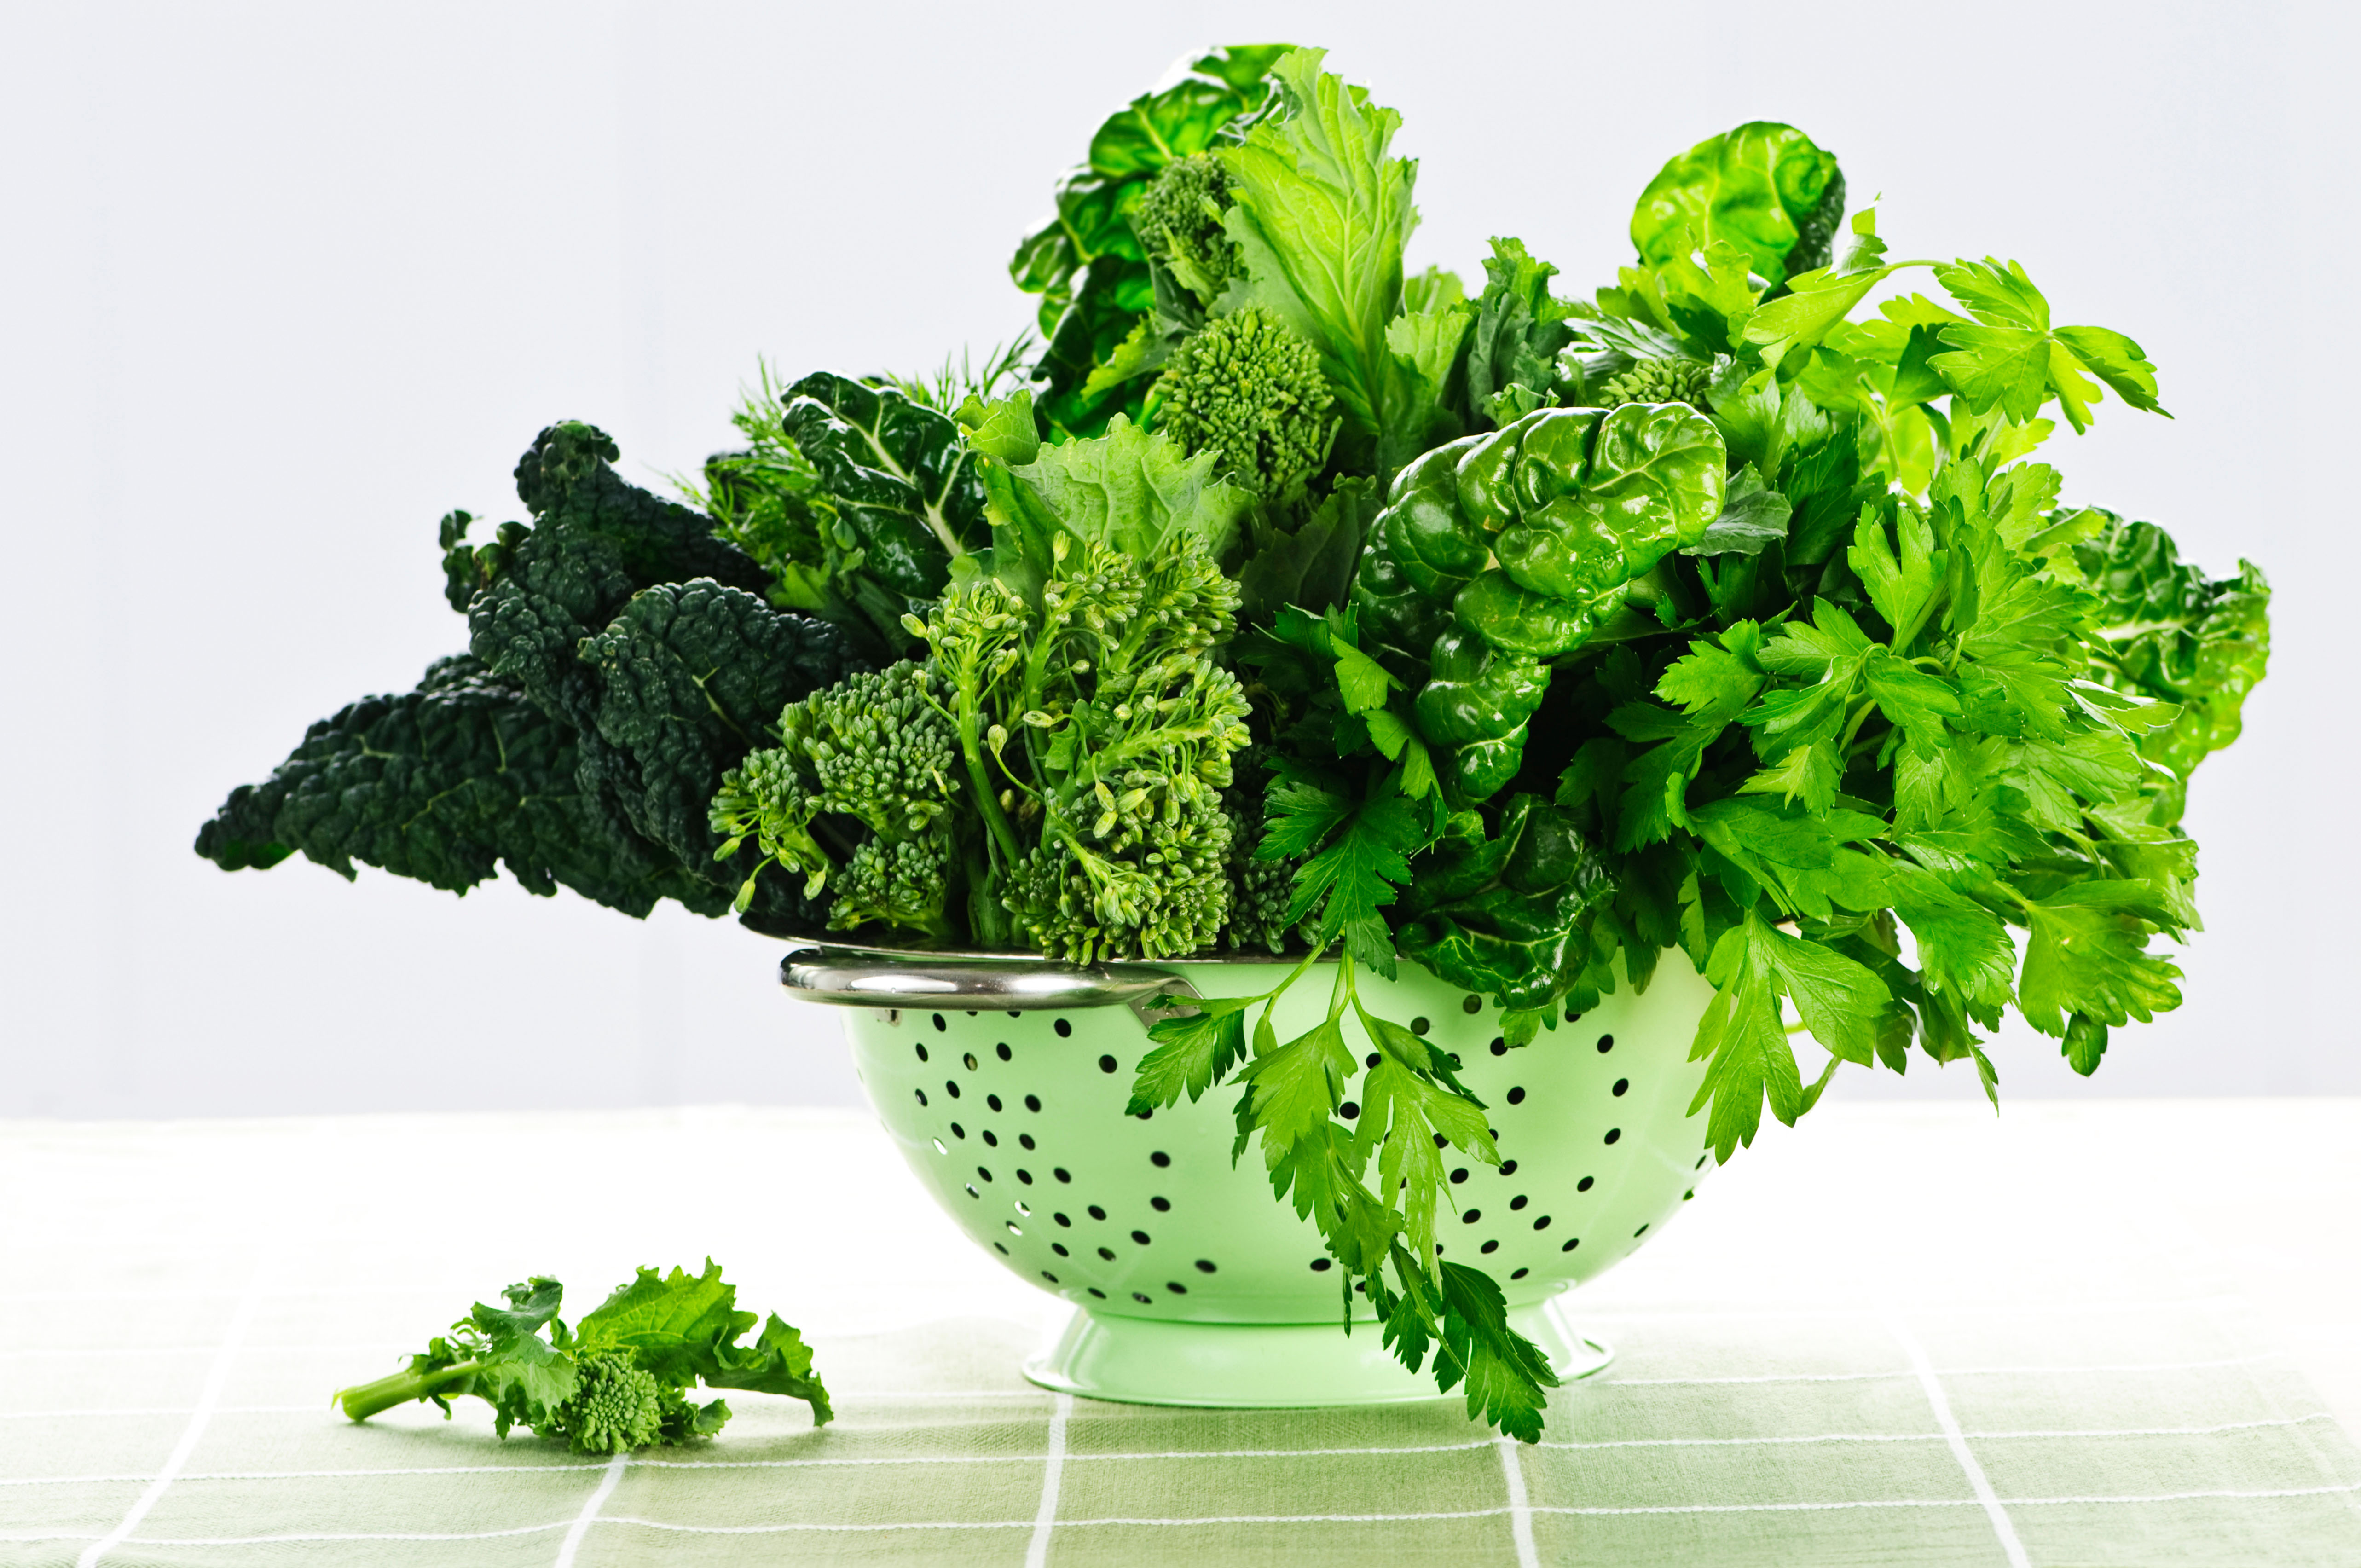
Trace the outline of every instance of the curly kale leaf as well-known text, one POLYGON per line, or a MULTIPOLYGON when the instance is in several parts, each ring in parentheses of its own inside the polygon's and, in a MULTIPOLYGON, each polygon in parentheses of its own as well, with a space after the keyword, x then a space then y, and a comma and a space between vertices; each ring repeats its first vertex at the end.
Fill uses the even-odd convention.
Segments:
POLYGON ((437 661, 416 691, 366 698, 312 726, 300 748, 262 784, 239 786, 199 834, 196 851, 227 870, 266 868, 297 852, 351 879, 357 861, 457 894, 491 878, 500 863, 532 893, 548 896, 560 885, 639 918, 661 898, 672 897, 702 914, 719 915, 728 897, 602 809, 579 781, 577 736, 468 654, 437 661))
POLYGON ((1572 342, 1575 308, 1550 293, 1548 280, 1558 269, 1530 256, 1521 239, 1495 237, 1492 255, 1484 261, 1488 282, 1477 302, 1465 357, 1464 391, 1470 423, 1478 429, 1506 425, 1533 410, 1557 401, 1557 356, 1572 342))

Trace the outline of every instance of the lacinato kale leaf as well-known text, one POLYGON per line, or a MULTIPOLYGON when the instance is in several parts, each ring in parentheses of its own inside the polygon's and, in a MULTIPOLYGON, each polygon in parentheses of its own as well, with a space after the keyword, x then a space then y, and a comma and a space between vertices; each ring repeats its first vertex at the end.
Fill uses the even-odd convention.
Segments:
MULTIPOLYGON (((492 543, 469 547, 464 513, 445 518, 440 535, 450 581, 469 587, 470 654, 438 663, 415 693, 357 702, 318 726, 269 782, 237 789, 199 836, 197 851, 228 870, 266 867, 299 851, 350 878, 356 860, 461 893, 505 864, 528 890, 547 895, 560 884, 639 917, 666 896, 708 917, 730 911, 740 880, 715 864, 708 804, 724 774, 757 742, 780 706, 860 667, 833 626, 765 605, 760 567, 712 534, 713 520, 631 485, 613 473, 614 444, 595 427, 569 422, 546 429, 517 466, 518 489, 534 521, 503 524, 492 543)), ((826 906, 779 883, 741 912, 748 925, 781 932, 818 929, 826 906)))

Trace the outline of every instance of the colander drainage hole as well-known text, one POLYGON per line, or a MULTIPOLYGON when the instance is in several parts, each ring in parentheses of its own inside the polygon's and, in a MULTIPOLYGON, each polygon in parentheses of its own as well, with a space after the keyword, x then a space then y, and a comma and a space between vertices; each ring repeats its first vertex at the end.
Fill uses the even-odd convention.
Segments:
POLYGON ((1185 1295, 1187 1291, 1184 1286, 1176 1281, 1168 1281, 1165 1288, 1176 1295, 1185 1295))
POLYGON ((1374 1069, 1379 1065, 1381 1058, 1379 1053, 1372 1052, 1367 1055, 1365 1065, 1368 1068, 1374 1069))
POLYGON ((1701 1169, 1706 1162, 1708 1157, 1702 1155, 1692 1169, 1701 1169))
POLYGON ((1041 1109, 1041 1102, 1038 1095, 1028 1093, 1024 1098, 1024 1102, 1028 1112, 1038 1113, 1041 1109))
POLYGON ((1473 1015, 1480 1012, 1483 1004, 1481 997, 1474 993, 1464 996, 1462 1005, 1464 1013, 1473 1015))
POLYGON ((983 1129, 980 1135, 986 1146, 992 1147, 998 1147, 998 1141, 994 1134, 989 1129, 983 1129))
POLYGON ((994 1179, 987 1168, 979 1165, 976 1168, 978 1174, 984 1181, 989 1182, 994 1179))
POLYGON ((1597 1049, 1601 1055, 1611 1051, 1614 1046, 1614 1036, 1610 1034, 1602 1034, 1597 1041, 1597 1049))
POLYGON ((1142 1292, 1134 1291, 1131 1294, 1134 1300, 1142 1304, 1152 1304, 1154 1299, 1142 1292))
POLYGON ((1583 1015, 1579 1011, 1569 1009, 1565 1014, 1565 1021, 1570 1025, 1577 1023, 1583 1015))
POLYGON ((1115 1058, 1111 1055, 1103 1055, 1098 1061, 1098 1066, 1104 1073, 1112 1074, 1115 1072, 1118 1065, 1115 1058))
POLYGON ((990 1109, 995 1113, 1003 1112, 1004 1106, 997 1093, 987 1094, 987 1103, 990 1109))
POLYGON ((928 1060, 928 1054, 923 1043, 917 1043, 915 1047, 917 1058, 922 1063, 928 1060))
POLYGON ((1413 1035, 1422 1036, 1427 1034, 1432 1025, 1430 1020, 1422 1016, 1413 1017, 1410 1026, 1413 1035))
POLYGON ((1485 1255, 1488 1255, 1498 1250, 1499 1243, 1496 1240, 1486 1240, 1479 1248, 1479 1252, 1485 1255))
POLYGON ((1521 1086, 1510 1087, 1506 1095, 1507 1102, 1513 1105, 1521 1103, 1526 1096, 1526 1091, 1521 1086))
POLYGON ((1162 1151, 1152 1151, 1149 1157, 1152 1165, 1159 1168, 1169 1168, 1171 1162, 1169 1153, 1162 1151))
POLYGON ((1510 1277, 1512 1281, 1525 1277, 1530 1272, 1529 1268, 1520 1267, 1512 1272, 1510 1277))
POLYGON ((1053 1175, 1056 1179, 1062 1184, 1071 1183, 1071 1179, 1069 1171, 1062 1168, 1053 1168, 1053 1175))
POLYGON ((1150 1245, 1150 1238, 1144 1231, 1135 1230, 1130 1233, 1132 1238, 1136 1245, 1145 1246, 1150 1245))
POLYGON ((1499 1174, 1504 1177, 1511 1176, 1517 1171, 1518 1162, 1512 1158, 1502 1163, 1499 1168, 1499 1174))
POLYGON ((1361 1109, 1356 1102, 1348 1100, 1342 1102, 1339 1107, 1339 1113, 1345 1121, 1356 1120, 1361 1109))
POLYGON ((933 1026, 939 1032, 947 1032, 947 1024, 944 1017, 940 1013, 932 1014, 933 1026))
POLYGON ((1063 1018, 1060 1018, 1054 1021, 1053 1026, 1056 1034, 1061 1037, 1071 1036, 1072 1030, 1071 1021, 1063 1018))
POLYGON ((1005 1042, 995 1045, 995 1052, 999 1058, 1005 1062, 1011 1060, 1013 1056, 1012 1048, 1005 1042))
POLYGON ((1053 1212, 1052 1217, 1056 1223, 1064 1228, 1071 1228, 1071 1223, 1069 1217, 1061 1212, 1053 1212))
POLYGON ((923 1107, 928 1103, 925 1091, 921 1089, 913 1089, 918 1103, 923 1107))
POLYGON ((1470 1209, 1462 1215, 1463 1223, 1473 1224, 1481 1220, 1481 1211, 1477 1209, 1470 1209))
POLYGON ((1088 1206, 1086 1211, 1093 1220, 1104 1222, 1107 1217, 1104 1210, 1096 1204, 1088 1206))
POLYGON ((1028 1186, 1033 1183, 1033 1179, 1029 1172, 1020 1168, 1015 1171, 1020 1182, 1028 1186))
POLYGON ((948 1155, 948 1146, 937 1136, 930 1140, 939 1155, 948 1155))
POLYGON ((949 1128, 956 1137, 963 1140, 967 1135, 961 1124, 955 1122, 949 1124, 949 1128))
POLYGON ((1022 1227, 1013 1221, 1005 1222, 1006 1229, 1013 1234, 1020 1236, 1024 1234, 1022 1227))
POLYGON ((1510 1048, 1505 1040, 1504 1036, 1495 1036, 1489 1045, 1490 1053, 1497 1057, 1505 1056, 1510 1048))
POLYGON ((1199 1259, 1194 1262, 1194 1266, 1202 1273, 1209 1275, 1217 1272, 1215 1265, 1209 1260, 1199 1259))
POLYGON ((946 1080, 945 1085, 946 1092, 953 1099, 959 1098, 961 1094, 960 1087, 955 1080, 946 1080))
POLYGON ((972 1199, 981 1199, 981 1193, 972 1183, 964 1184, 964 1189, 972 1199))
POLYGON ((1453 1170, 1450 1174, 1450 1179, 1453 1183, 1456 1184, 1465 1182, 1468 1179, 1469 1171, 1465 1168, 1459 1168, 1453 1170))
POLYGON ((1579 1246, 1579 1237, 1570 1239, 1562 1245, 1561 1252, 1565 1253, 1571 1253, 1579 1246))
POLYGON ((1620 1079, 1611 1087, 1611 1095, 1620 1097, 1628 1092, 1631 1081, 1627 1079, 1620 1079))
POLYGON ((1104 1300, 1107 1299, 1104 1293, 1095 1288, 1086 1288, 1088 1294, 1099 1299, 1104 1300))
POLYGON ((1534 1221, 1532 1228, 1537 1232, 1546 1230, 1551 1223, 1551 1216, 1542 1215, 1534 1221))
POLYGON ((1034 1150, 1037 1146, 1035 1141, 1029 1134, 1020 1134, 1018 1141, 1021 1147, 1028 1151, 1034 1150))
POLYGON ((1168 1198, 1160 1196, 1153 1196, 1150 1201, 1151 1207, 1160 1213, 1170 1212, 1171 1205, 1168 1198))
POLYGON ((1103 1260, 1111 1262, 1115 1260, 1115 1255, 1112 1250, 1104 1246, 1099 1246, 1096 1250, 1103 1260))
POLYGON ((1595 1183, 1595 1178, 1587 1175, 1579 1182, 1576 1189, 1578 1192, 1587 1192, 1595 1183))
POLYGON ((1609 1129, 1603 1141, 1608 1145, 1612 1145, 1618 1142, 1620 1136, 1620 1128, 1609 1129))
POLYGON ((1521 1212, 1527 1206, 1529 1201, 1526 1195, 1520 1194, 1512 1198, 1510 1206, 1511 1212, 1521 1212))
POLYGON ((1005 1256, 1011 1255, 1007 1247, 1002 1244, 995 1242, 992 1245, 995 1250, 1005 1256))
POLYGON ((1644 1234, 1646 1231, 1650 1228, 1649 1224, 1644 1223, 1632 1234, 1635 1239, 1644 1234))
POLYGON ((972 1072, 978 1070, 980 1065, 977 1058, 972 1052, 963 1053, 962 1062, 966 1069, 972 1072))
POLYGON ((1312 1260, 1310 1265, 1312 1270, 1317 1272, 1326 1272, 1333 1266, 1333 1259, 1323 1256, 1312 1260))
POLYGON ((1044 1269, 1041 1273, 1041 1277, 1052 1284, 1059 1283, 1058 1276, 1044 1269))
POLYGON ((1029 1218, 1033 1212, 1021 1199, 1014 1201, 1013 1206, 1019 1214, 1029 1218))

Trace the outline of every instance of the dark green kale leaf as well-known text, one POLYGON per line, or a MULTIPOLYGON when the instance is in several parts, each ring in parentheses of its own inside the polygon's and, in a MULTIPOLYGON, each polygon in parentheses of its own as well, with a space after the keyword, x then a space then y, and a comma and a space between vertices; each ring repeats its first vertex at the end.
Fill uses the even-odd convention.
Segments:
POLYGON ((196 851, 227 870, 266 868, 297 852, 351 879, 357 861, 457 894, 492 877, 501 863, 530 892, 548 896, 561 884, 599 903, 642 918, 660 898, 671 897, 704 915, 719 915, 728 895, 604 811, 579 783, 577 735, 469 654, 438 660, 412 693, 364 698, 312 727, 300 748, 262 784, 239 786, 199 834, 196 851))
POLYGON ((1532 795, 1511 796, 1489 833, 1480 812, 1455 813, 1438 842, 1428 851, 1397 913, 1396 934, 1403 954, 1458 988, 1493 995, 1505 1010, 1544 1008, 1563 995, 1570 979, 1587 967, 1589 940, 1579 926, 1584 916, 1614 896, 1614 878, 1566 815, 1532 795))

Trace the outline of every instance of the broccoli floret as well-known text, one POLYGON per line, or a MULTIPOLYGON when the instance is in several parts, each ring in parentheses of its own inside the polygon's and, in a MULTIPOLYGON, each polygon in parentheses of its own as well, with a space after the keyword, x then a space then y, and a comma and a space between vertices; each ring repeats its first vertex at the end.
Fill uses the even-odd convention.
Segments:
POLYGON ((937 939, 949 938, 952 831, 949 814, 955 785, 956 740, 950 721, 927 696, 929 675, 923 666, 906 661, 882 672, 859 674, 785 708, 779 721, 781 747, 755 752, 726 776, 710 806, 713 829, 727 839, 715 858, 729 859, 752 837, 763 857, 744 882, 740 897, 751 897, 762 870, 774 862, 807 873, 808 896, 836 879, 840 894, 828 919, 831 928, 849 929, 875 921, 909 927, 937 939), (869 834, 858 842, 821 842, 839 839, 830 818, 851 818, 869 834))
POLYGON ((1300 861, 1271 861, 1256 858, 1265 828, 1264 800, 1268 780, 1259 748, 1248 747, 1235 759, 1235 784, 1224 793, 1224 808, 1231 827, 1231 849, 1226 871, 1231 883, 1229 912, 1222 934, 1222 945, 1234 951, 1258 949, 1275 954, 1312 945, 1317 922, 1309 917, 1291 923, 1287 917, 1294 894, 1294 878, 1300 861))
POLYGON ((1639 359, 1628 369, 1605 382, 1598 392, 1598 406, 1610 409, 1630 403, 1655 403, 1680 402, 1702 409, 1710 376, 1710 367, 1689 360, 1667 357, 1639 359))
POLYGON ((1161 262, 1205 304, 1210 304, 1240 267, 1238 247, 1224 234, 1224 214, 1232 203, 1230 177, 1215 157, 1202 152, 1167 164, 1148 185, 1131 224, 1148 252, 1161 262))
POLYGON ((564 1400, 540 1430, 546 1435, 563 1435, 577 1452, 600 1453, 621 1453, 657 1442, 664 1431, 664 1391, 653 1376, 637 1367, 627 1352, 589 1352, 579 1356, 575 1364, 577 1378, 574 1393, 564 1400))
POLYGON ((1328 416, 1333 399, 1313 346, 1265 309, 1255 307, 1213 321, 1180 344, 1157 384, 1153 402, 1155 422, 1191 454, 1216 452, 1218 465, 1234 481, 1265 497, 1283 496, 1323 464, 1337 424, 1328 416))

